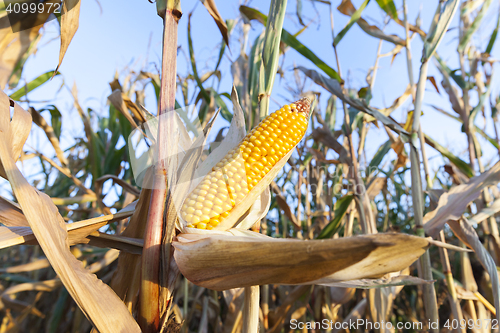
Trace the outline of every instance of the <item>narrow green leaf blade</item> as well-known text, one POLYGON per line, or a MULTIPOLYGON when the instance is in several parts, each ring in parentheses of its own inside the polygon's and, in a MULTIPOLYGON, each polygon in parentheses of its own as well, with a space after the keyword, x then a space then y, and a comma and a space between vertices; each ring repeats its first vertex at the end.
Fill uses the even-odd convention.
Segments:
MULTIPOLYGON (((299 41, 294 36, 284 29, 283 28, 281 38, 282 42, 286 44, 294 49, 313 63, 330 77, 339 81, 343 82, 342 80, 336 71, 315 55, 310 49, 305 46, 299 41)), ((245 6, 240 6, 240 12, 246 17, 250 20, 257 20, 265 25, 267 22, 267 16, 263 14, 259 11, 253 8, 245 6)))
POLYGON ((339 44, 339 43, 348 31, 357 21, 360 18, 363 11, 369 2, 371 0, 365 0, 361 6, 354 12, 349 21, 343 29, 337 35, 334 40, 334 44, 335 46, 339 44))
POLYGON ((320 234, 318 235, 317 239, 323 239, 332 238, 338 230, 340 226, 340 222, 345 215, 349 206, 354 198, 353 195, 347 195, 337 200, 335 204, 334 218, 328 225, 324 227, 320 234))
MULTIPOLYGON (((39 76, 25 85, 26 86, 22 87, 10 95, 9 97, 14 100, 18 101, 28 93, 32 91, 51 79, 54 74, 54 72, 55 71, 49 71, 39 76)), ((59 75, 59 73, 57 73, 54 75, 59 75)))

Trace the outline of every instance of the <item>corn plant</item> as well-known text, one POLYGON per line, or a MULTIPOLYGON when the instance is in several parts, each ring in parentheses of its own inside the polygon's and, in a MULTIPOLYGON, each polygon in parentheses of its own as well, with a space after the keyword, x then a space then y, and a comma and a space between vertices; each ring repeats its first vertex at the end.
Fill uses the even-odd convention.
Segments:
MULTIPOLYGON (((325 320, 337 325, 324 331, 342 331, 344 326, 365 318, 365 331, 374 323, 422 323, 408 331, 477 330, 477 323, 500 318, 497 264, 500 259, 498 226, 500 165, 482 154, 481 144, 488 144, 500 151, 496 126, 498 98, 493 98, 493 52, 500 16, 483 52, 475 37, 492 1, 440 1, 428 30, 409 22, 406 1, 364 1, 357 10, 350 0, 340 3, 338 13, 348 16, 348 23, 339 29, 333 22, 333 3, 324 0, 315 4, 297 0, 295 8, 285 0, 271 0, 268 14, 243 4, 236 19, 224 21, 213 0, 202 1, 222 36, 213 69, 202 73, 193 42, 198 23, 182 12, 180 1, 156 1, 156 10, 164 24, 160 75, 145 67, 111 78, 106 116, 98 116, 79 101, 77 85, 69 88, 85 134, 67 149, 61 133, 65 112, 52 104, 36 109, 29 104, 29 93, 60 73, 58 69, 78 27, 80 2, 63 0, 60 18, 61 44, 58 67, 19 87, 23 66, 36 49, 41 26, 18 32, 1 27, 0 63, 2 67, 0 102, 0 174, 10 195, 0 196, 1 291, 0 310, 2 317, 0 332, 286 332, 295 330, 297 321, 309 325, 325 320), (380 41, 375 63, 362 89, 353 89, 339 53, 354 26, 380 41), (371 104, 380 59, 406 53, 408 88, 386 109, 371 104), (420 120, 423 112, 438 112, 462 124, 468 152, 456 155, 426 132, 420 120), (303 5, 330 11, 333 59, 321 60, 313 50, 321 46, 299 36, 315 22, 305 23, 303 5), (453 71, 439 53, 455 18, 459 16, 457 55, 460 68, 453 71), (436 78, 427 75, 430 67, 442 74, 441 87, 450 103, 448 109, 426 104, 426 85, 439 90, 436 78), (177 74, 178 26, 187 19, 188 75, 177 74), (399 35, 384 33, 384 28, 369 24, 364 13, 368 6, 377 7, 387 20, 399 28, 399 35), (423 48, 417 83, 412 68, 412 38, 422 38, 423 48), (54 156, 26 144, 31 131, 44 134, 54 156), (367 155, 370 132, 389 137, 368 159, 367 155), (154 111, 145 104, 146 86, 153 85, 158 108, 154 111), (293 7, 299 24, 298 33, 290 33, 284 26, 293 7), (438 170, 431 170, 428 152, 437 152, 441 159, 438 170), (296 52, 304 62, 285 67, 288 52, 296 52), (222 72, 231 73, 232 88, 228 91, 220 84, 222 72), (277 86, 288 93, 286 103, 274 103, 277 86), (239 36, 240 48, 231 47, 232 64, 223 61, 234 38, 239 36), (451 320, 472 322, 474 327, 450 327, 451 320), (479 119, 493 123, 495 137, 479 124, 479 119), (208 141, 219 120, 228 125, 208 141), (381 43, 393 44, 393 51, 381 55, 381 43), (263 30, 250 42, 251 27, 263 30), (394 119, 396 110, 404 115, 402 123, 394 119), (114 194, 117 198, 111 206, 108 201, 114 194)), ((49 13, 30 18, 44 24, 49 13)), ((7 2, 0 14, 7 18, 7 2)))

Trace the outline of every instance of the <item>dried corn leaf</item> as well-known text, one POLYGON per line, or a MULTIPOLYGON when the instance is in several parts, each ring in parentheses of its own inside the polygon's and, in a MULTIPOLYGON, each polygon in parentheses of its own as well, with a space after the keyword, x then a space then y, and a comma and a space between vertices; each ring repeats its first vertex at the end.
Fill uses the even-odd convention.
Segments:
MULTIPOLYGON (((37 13, 35 14, 29 13, 20 20, 11 25, 6 12, 3 12, 2 23, 0 26, 0 89, 4 89, 12 74, 16 73, 16 80, 17 82, 20 72, 17 65, 22 66, 22 62, 26 60, 25 56, 27 52, 34 52, 36 48, 34 45, 39 39, 40 34, 39 31, 51 13, 37 13), (22 30, 22 27, 32 27, 34 28, 22 30)), ((55 0, 45 2, 48 3, 55 3, 55 0)))
POLYGON ((478 213, 472 217, 467 220, 472 224, 476 224, 481 222, 492 216, 493 216, 500 211, 500 199, 498 199, 493 202, 491 206, 484 208, 478 213))
POLYGON ((20 227, 29 225, 20 208, 19 205, 7 199, 0 196, 0 223, 6 226, 16 226, 20 227))
MULTIPOLYGON (((81 243, 88 243, 87 236, 98 230, 103 226, 109 223, 126 218, 132 215, 135 202, 127 208, 115 214, 111 214, 67 224, 65 224, 68 234, 68 238, 70 245, 73 245, 81 243)), ((0 249, 22 244, 37 244, 34 234, 29 226, 10 226, 0 226, 0 249)), ((24 214, 23 217, 25 219, 24 214)))
POLYGON ((70 294, 94 326, 101 332, 140 332, 139 327, 125 306, 112 290, 95 276, 85 269, 69 250, 68 235, 64 221, 57 209, 48 196, 38 191, 27 182, 16 166, 12 138, 23 133, 24 128, 31 125, 31 118, 27 112, 18 107, 17 113, 19 117, 17 123, 10 121, 9 110, 10 102, 8 96, 1 92, 0 97, 0 157, 6 174, 11 184, 13 191, 19 202, 32 230, 47 258, 70 294), (19 134, 19 122, 24 122, 19 134))
MULTIPOLYGON (((4 139, 10 144, 7 148, 15 163, 21 154, 24 143, 29 135, 31 127, 31 116, 18 105, 16 103, 10 102, 7 96, 2 91, 0 94, 0 102, 5 105, 0 105, 0 118, 3 122, 7 122, 10 118, 10 123, 9 125, 12 133, 9 137, 4 139), (12 118, 10 117, 9 106, 13 106, 14 110, 12 118)), ((0 176, 7 179, 6 173, 3 165, 3 161, 0 160, 0 176)), ((3 136, 5 136, 4 132, 3 136)))
POLYGON ((214 0, 201 0, 204 5, 214 20, 218 27, 227 46, 228 45, 229 47, 228 33, 228 29, 217 8, 214 0))
POLYGON ((478 176, 473 178, 467 183, 454 187, 447 193, 445 193, 439 198, 438 207, 424 216, 423 222, 426 233, 433 235, 437 234, 449 220, 458 220, 464 212, 468 204, 472 201, 478 198, 479 195, 484 188, 500 182, 500 162, 497 162, 491 169, 478 176))
MULTIPOLYGON (((475 230, 465 218, 458 221, 453 221, 449 223, 450 226, 459 239, 461 240, 473 249, 479 261, 488 273, 490 275, 491 287, 495 304, 495 309, 500 309, 500 286, 497 267, 493 259, 489 253, 484 247, 479 238, 475 230)), ((496 311, 496 317, 497 321, 500 321, 500 311, 496 311)))
POLYGON ((20 265, 3 268, 0 268, 0 273, 14 273, 29 272, 34 271, 45 268, 50 267, 50 264, 47 259, 40 259, 35 261, 20 265))
POLYGON ((398 275, 400 276, 386 278, 374 279, 364 279, 332 282, 327 278, 319 279, 310 284, 315 284, 328 286, 333 287, 352 288, 367 289, 399 286, 412 285, 431 284, 435 281, 429 281, 421 279, 417 277, 405 275, 398 275))
POLYGON ((56 73, 60 66, 71 41, 73 38, 78 28, 79 24, 80 4, 80 0, 63 0, 61 15, 61 43, 59 57, 59 62, 55 72, 56 73))
POLYGON ((368 106, 365 101, 350 97, 344 93, 342 88, 337 80, 325 77, 314 70, 310 70, 300 66, 296 67, 317 84, 321 86, 331 93, 358 110, 367 114, 377 119, 390 128, 398 133, 407 135, 408 134, 397 122, 380 112, 368 106))
MULTIPOLYGON (((374 25, 370 25, 367 21, 360 17, 356 21, 360 28, 368 34, 376 38, 382 39, 397 45, 406 46, 406 41, 396 35, 387 35, 380 29, 374 25)), ((337 8, 342 14, 350 16, 354 15, 356 13, 356 9, 350 0, 343 0, 341 4, 337 8)))
POLYGON ((264 284, 304 284, 327 277, 333 282, 379 277, 390 272, 400 271, 411 264, 427 249, 429 242, 424 238, 400 234, 383 234, 336 239, 308 241, 241 236, 181 234, 173 244, 176 249, 174 254, 179 270, 193 283, 211 289, 220 290, 264 284))

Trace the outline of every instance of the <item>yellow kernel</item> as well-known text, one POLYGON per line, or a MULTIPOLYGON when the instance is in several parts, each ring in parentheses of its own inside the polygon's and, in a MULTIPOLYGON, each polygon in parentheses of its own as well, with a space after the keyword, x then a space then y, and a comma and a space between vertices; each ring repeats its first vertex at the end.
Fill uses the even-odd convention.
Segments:
POLYGON ((227 211, 223 213, 222 212, 221 217, 226 218, 228 215, 229 217, 229 212, 227 211))
POLYGON ((261 144, 263 143, 259 140, 258 139, 254 140, 254 144, 257 146, 263 145, 261 144))
POLYGON ((194 216, 193 214, 187 214, 185 218, 186 223, 187 222, 191 222, 194 216))
POLYGON ((261 162, 257 162, 253 164, 254 169, 262 170, 264 167, 264 166, 261 162))
POLYGON ((256 160, 256 161, 260 159, 261 157, 261 155, 259 154, 253 153, 249 156, 252 158, 256 160))
POLYGON ((192 224, 188 224, 187 227, 193 228, 196 227, 192 224))
POLYGON ((201 216, 202 215, 202 211, 198 209, 196 210, 195 211, 193 215, 196 216, 201 216))
POLYGON ((200 222, 200 220, 199 216, 193 216, 192 220, 190 221, 194 224, 196 224, 200 222))
POLYGON ((203 204, 202 202, 196 202, 194 206, 195 209, 200 210, 202 209, 204 205, 203 204))
POLYGON ((210 215, 211 211, 212 211, 211 208, 207 207, 203 207, 202 210, 203 215, 210 215))
POLYGON ((211 230, 215 227, 210 224, 207 224, 206 227, 207 230, 211 230))
POLYGON ((243 158, 246 160, 249 156, 249 154, 245 152, 245 153, 242 154, 243 158))
POLYGON ((204 203, 204 205, 208 207, 207 204, 213 205, 212 201, 215 199, 215 195, 211 193, 209 193, 208 195, 207 193, 206 199, 204 203))
POLYGON ((207 227, 208 226, 204 223, 198 223, 196 226, 196 228, 201 229, 206 229, 207 227))
POLYGON ((206 222, 204 221, 208 222, 210 218, 208 215, 201 215, 200 218, 201 221, 206 222))
POLYGON ((219 197, 216 197, 214 200, 214 205, 221 206, 222 206, 223 202, 219 197))
POLYGON ((205 198, 201 196, 198 196, 196 200, 196 201, 200 202, 204 200, 205 200, 205 198))
POLYGON ((224 205, 222 207, 224 211, 228 211, 232 209, 233 206, 229 203, 224 203, 224 205))
POLYGON ((224 211, 223 210, 222 207, 217 205, 218 206, 213 206, 212 209, 215 213, 220 214, 224 211))
MULTIPOLYGON (((208 192, 208 193, 213 195, 217 195, 218 192, 216 188, 211 188, 208 192)), ((207 196, 208 198, 208 195, 207 196)))
POLYGON ((251 165, 252 163, 256 161, 257 160, 253 157, 251 156, 247 158, 246 161, 247 163, 251 165))
POLYGON ((187 207, 185 210, 186 213, 189 214, 193 214, 195 210, 193 207, 187 207))
POLYGON ((250 137, 250 141, 253 143, 257 138, 257 137, 253 135, 251 136, 250 137))

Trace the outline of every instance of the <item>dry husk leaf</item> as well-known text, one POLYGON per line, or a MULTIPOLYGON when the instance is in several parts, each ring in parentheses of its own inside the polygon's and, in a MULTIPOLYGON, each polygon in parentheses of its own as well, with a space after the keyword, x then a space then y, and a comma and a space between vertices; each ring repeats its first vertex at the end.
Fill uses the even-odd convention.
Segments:
POLYGON ((0 92, 0 158, 2 165, 13 191, 36 238, 50 263, 72 297, 92 324, 101 332, 140 332, 140 328, 123 303, 109 287, 83 267, 82 263, 75 258, 69 249, 68 235, 65 223, 58 210, 47 195, 38 191, 28 183, 16 166, 15 162, 24 143, 15 138, 25 137, 26 129, 29 133, 31 122, 30 114, 14 103, 14 113, 12 121, 10 121, 10 101, 6 93, 0 92))
MULTIPOLYGON (((122 210, 115 214, 111 214, 67 224, 65 226, 68 233, 68 239, 70 246, 81 243, 88 243, 87 236, 95 232, 103 226, 109 223, 126 218, 133 214, 136 202, 134 202, 122 210)), ((7 219, 3 219, 8 212, 0 211, 0 222, 4 223, 7 226, 0 226, 0 249, 22 244, 37 244, 36 239, 33 232, 29 226, 17 226, 19 222, 23 221, 20 219, 9 218, 13 215, 19 212, 14 212, 9 215, 7 219), (12 221, 12 225, 8 223, 12 221)), ((27 225, 30 225, 23 214, 22 217, 27 225)))
POLYGON ((173 243, 176 250, 174 254, 178 266, 184 276, 197 285, 211 289, 220 290, 264 284, 302 284, 315 283, 320 279, 327 279, 329 283, 370 278, 378 278, 390 272, 401 271, 415 261, 429 246, 428 239, 402 234, 383 234, 336 239, 305 241, 290 239, 276 239, 265 236, 246 236, 252 232, 239 232, 241 236, 214 234, 212 236, 195 234, 183 234, 178 236, 177 241, 173 243))
POLYGON ((477 198, 482 190, 486 187, 498 183, 500 180, 500 162, 497 162, 492 168, 478 176, 473 178, 467 183, 454 187, 447 193, 445 193, 439 198, 438 207, 425 215, 423 220, 425 232, 431 235, 435 235, 443 228, 444 224, 450 220, 458 220, 464 212, 468 204, 477 198))

